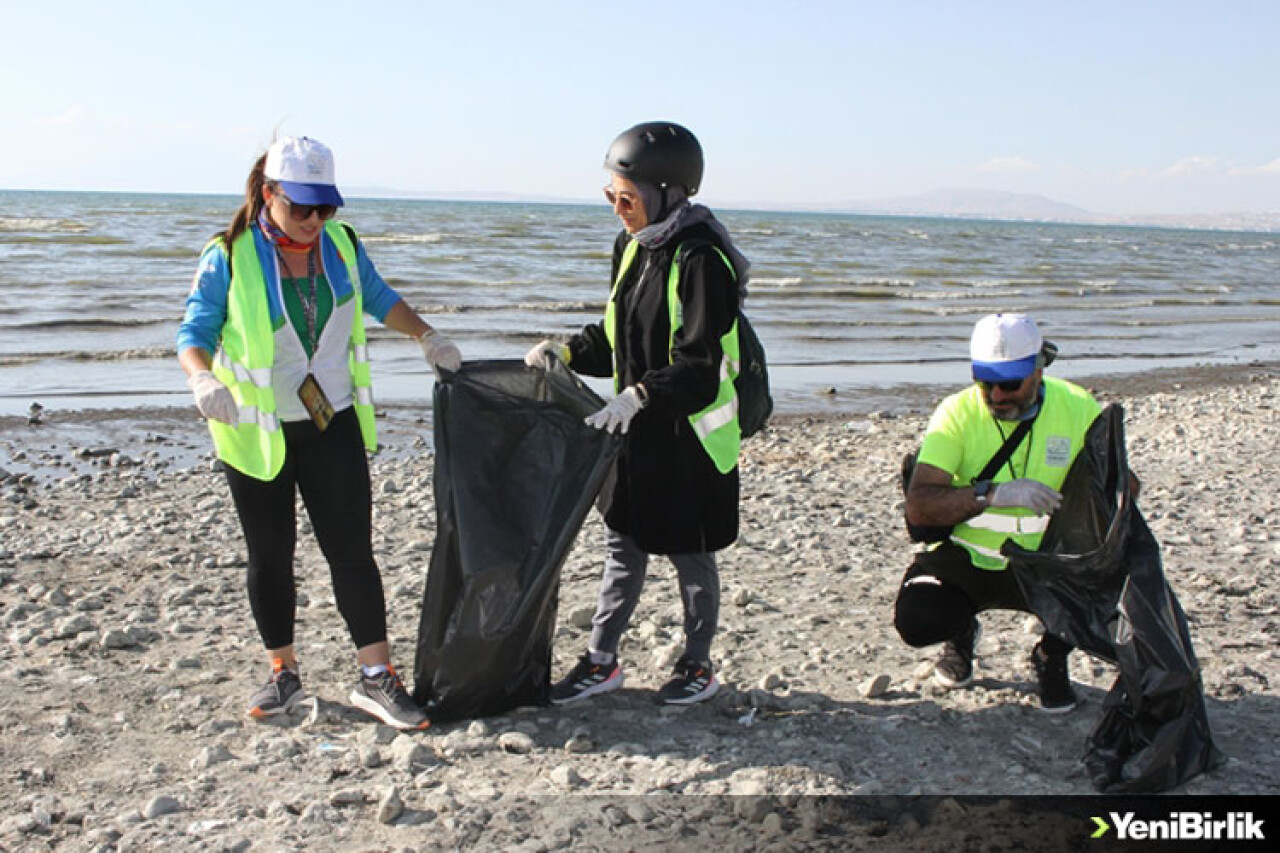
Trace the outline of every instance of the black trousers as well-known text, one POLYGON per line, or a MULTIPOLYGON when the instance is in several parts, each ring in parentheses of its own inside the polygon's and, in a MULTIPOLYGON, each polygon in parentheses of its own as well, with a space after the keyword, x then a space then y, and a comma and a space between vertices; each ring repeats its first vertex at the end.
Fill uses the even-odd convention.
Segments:
POLYGON ((248 556, 247 586, 252 612, 265 648, 274 649, 294 643, 296 592, 293 564, 297 534, 295 493, 300 493, 319 545, 329 565, 336 603, 357 648, 386 640, 385 600, 379 570, 372 553, 371 530, 372 499, 368 463, 354 407, 339 412, 323 433, 310 421, 284 423, 286 457, 281 472, 271 481, 257 480, 225 465, 227 480, 246 540, 248 556))
MULTIPOLYGON (((951 542, 944 542, 933 550, 919 552, 904 575, 895 606, 895 626, 904 641, 914 647, 922 647, 958 638, 967 630, 978 613, 994 609, 1032 612, 1011 571, 990 571, 974 567, 966 550, 951 542)), ((1045 653, 1054 656, 1067 654, 1073 646, 1047 632, 1041 640, 1045 653)))

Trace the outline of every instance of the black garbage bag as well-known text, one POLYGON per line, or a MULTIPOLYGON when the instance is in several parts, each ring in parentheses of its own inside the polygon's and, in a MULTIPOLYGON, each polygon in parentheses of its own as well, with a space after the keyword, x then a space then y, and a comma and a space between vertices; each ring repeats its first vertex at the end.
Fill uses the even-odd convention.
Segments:
POLYGON ((425 587, 415 662, 413 698, 439 721, 499 714, 518 706, 547 703, 560 568, 616 456, 619 439, 583 423, 604 402, 557 360, 550 370, 528 368, 522 361, 469 361, 434 387, 434 412, 436 535, 425 587))
POLYGON ((1174 788, 1223 761, 1210 733, 1198 663, 1192 647, 1186 617, 1164 576, 1158 544, 1129 493, 1129 474, 1121 406, 1109 404, 1094 423, 1063 487, 1063 502, 1050 521, 1039 550, 1032 552, 1006 541, 1003 551, 1028 603, 1049 630, 1083 650, 1118 667, 1119 674, 1103 704, 1103 713, 1086 743, 1085 763, 1096 789, 1109 793, 1152 793, 1174 788))

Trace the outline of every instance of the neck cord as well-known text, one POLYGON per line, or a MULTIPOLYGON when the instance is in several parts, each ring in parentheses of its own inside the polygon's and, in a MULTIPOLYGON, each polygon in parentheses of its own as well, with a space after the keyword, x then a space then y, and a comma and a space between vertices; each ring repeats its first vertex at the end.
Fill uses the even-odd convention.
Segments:
MULTIPOLYGON (((307 254, 308 267, 307 276, 309 284, 308 293, 304 295, 299 284, 299 279, 291 276, 286 279, 292 286, 302 306, 306 322, 307 342, 310 355, 314 357, 317 340, 316 324, 317 320, 317 276, 314 245, 307 254)), ((278 244, 273 243, 279 266, 285 273, 289 272, 287 264, 278 244)))

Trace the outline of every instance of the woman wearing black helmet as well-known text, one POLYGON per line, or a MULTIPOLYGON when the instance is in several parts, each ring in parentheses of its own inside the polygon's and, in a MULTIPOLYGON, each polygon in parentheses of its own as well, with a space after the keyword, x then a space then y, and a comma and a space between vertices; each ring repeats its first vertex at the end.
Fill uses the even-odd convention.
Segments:
POLYGON ((625 228, 614 243, 612 289, 603 321, 586 327, 564 344, 544 340, 525 356, 529 366, 544 366, 553 355, 586 376, 613 376, 617 397, 587 420, 592 426, 623 434, 613 485, 601 501, 608 530, 608 549, 589 648, 572 671, 552 688, 552 702, 563 704, 622 687, 623 675, 617 657, 618 644, 638 602, 650 554, 666 555, 677 569, 684 612, 685 649, 669 682, 658 691, 659 702, 688 705, 710 698, 718 689, 709 655, 718 620, 720 583, 713 554, 737 538, 739 493, 737 400, 732 381, 737 372, 739 291, 745 284, 749 262, 737 251, 724 227, 705 206, 690 204, 703 176, 703 155, 698 141, 687 129, 670 122, 650 122, 631 128, 615 138, 604 160, 611 179, 604 193, 625 228))

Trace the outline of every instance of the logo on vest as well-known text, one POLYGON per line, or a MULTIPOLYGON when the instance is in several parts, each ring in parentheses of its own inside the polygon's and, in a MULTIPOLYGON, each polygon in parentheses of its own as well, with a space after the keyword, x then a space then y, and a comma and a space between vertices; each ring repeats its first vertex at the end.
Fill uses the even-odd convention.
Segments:
POLYGON ((1048 467, 1063 468, 1069 466, 1071 451, 1071 442, 1068 437, 1054 435, 1048 437, 1046 441, 1045 462, 1048 467))

